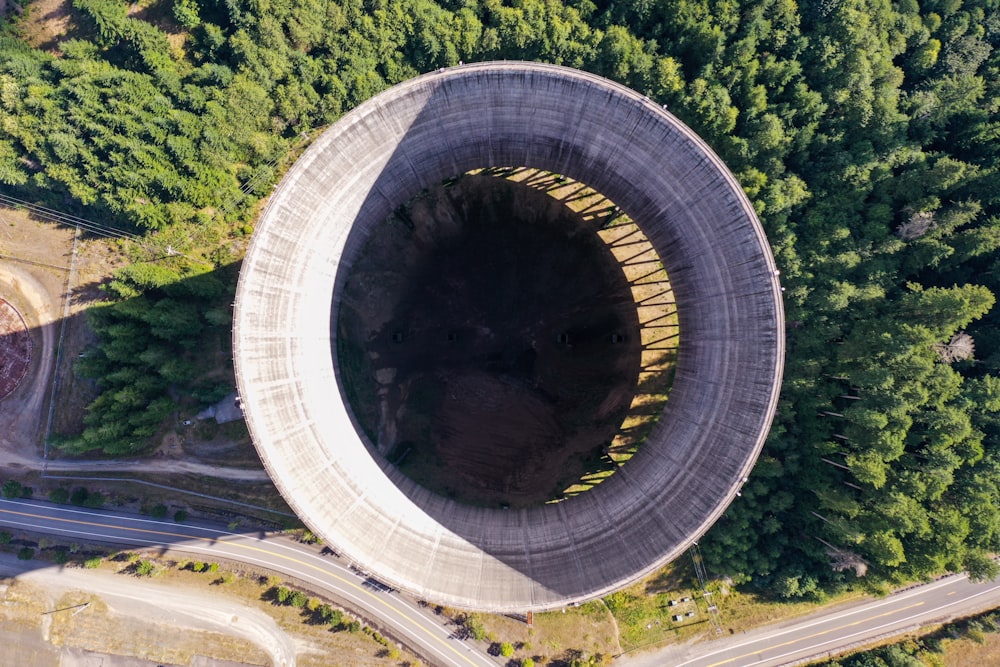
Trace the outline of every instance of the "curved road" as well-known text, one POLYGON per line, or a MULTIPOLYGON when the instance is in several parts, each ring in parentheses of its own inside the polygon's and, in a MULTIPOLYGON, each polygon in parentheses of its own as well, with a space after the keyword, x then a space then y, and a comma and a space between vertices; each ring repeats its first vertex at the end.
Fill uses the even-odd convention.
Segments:
MULTIPOLYGON (((0 525, 36 532, 125 545, 166 548, 187 553, 242 562, 285 574, 330 594, 384 627, 435 665, 454 667, 496 667, 498 663, 482 653, 482 646, 456 638, 447 621, 398 594, 381 591, 336 558, 318 554, 316 549, 276 534, 227 532, 206 524, 180 524, 106 512, 77 509, 40 502, 0 499, 0 525)), ((883 637, 1000 606, 1000 582, 970 583, 965 575, 954 575, 883 598, 843 605, 801 618, 711 642, 672 646, 648 653, 624 656, 615 662, 625 667, 774 667, 797 664, 883 637)))
POLYGON ((256 533, 234 533, 214 528, 207 524, 180 524, 106 512, 65 507, 42 502, 0 499, 0 524, 27 531, 64 536, 81 541, 87 540, 142 547, 162 547, 215 559, 237 561, 279 572, 304 582, 317 591, 325 591, 357 612, 387 629, 389 633, 435 665, 454 667, 495 667, 499 664, 482 652, 482 647, 471 641, 464 641, 454 636, 455 626, 446 625, 447 620, 395 593, 381 590, 332 556, 322 556, 316 549, 276 534, 256 533))

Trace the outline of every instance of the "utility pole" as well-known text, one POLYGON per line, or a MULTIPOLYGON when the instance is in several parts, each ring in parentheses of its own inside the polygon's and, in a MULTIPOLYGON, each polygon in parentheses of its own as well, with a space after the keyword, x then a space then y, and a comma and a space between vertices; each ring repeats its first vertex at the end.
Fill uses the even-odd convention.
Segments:
POLYGON ((713 628, 716 635, 725 633, 718 618, 718 607, 710 599, 712 594, 707 588, 707 575, 697 543, 693 543, 690 550, 697 578, 702 589, 708 610, 708 617, 713 628))

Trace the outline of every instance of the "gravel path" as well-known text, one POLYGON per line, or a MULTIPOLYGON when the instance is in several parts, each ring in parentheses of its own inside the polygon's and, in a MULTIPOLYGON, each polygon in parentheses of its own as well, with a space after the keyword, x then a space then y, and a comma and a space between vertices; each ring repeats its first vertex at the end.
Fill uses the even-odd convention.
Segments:
POLYGON ((8 462, 25 464, 34 463, 34 467, 40 467, 33 445, 39 426, 47 386, 52 373, 58 324, 57 306, 51 303, 44 286, 29 273, 9 262, 2 262, 0 266, 0 294, 9 293, 21 298, 7 298, 19 310, 29 329, 41 329, 41 345, 34 350, 35 368, 29 370, 17 392, 4 399, 4 412, 9 416, 5 421, 5 427, 0 433, 0 448, 8 462))
MULTIPOLYGON (((10 263, 1 263, 0 268, 0 293, 4 292, 4 286, 15 291, 26 304, 18 304, 30 327, 41 328, 42 345, 34 351, 37 367, 29 371, 25 380, 31 387, 20 387, 18 391, 4 401, 4 411, 10 420, 0 432, 0 448, 4 468, 19 469, 43 469, 43 462, 32 443, 39 437, 38 428, 42 421, 44 401, 48 394, 47 387, 52 375, 52 366, 55 355, 55 341, 58 331, 58 304, 53 304, 44 286, 28 272, 10 263)), ((152 473, 190 473, 228 479, 254 481, 266 481, 270 478, 264 470, 233 468, 185 460, 161 459, 141 460, 69 461, 49 461, 45 469, 50 472, 133 471, 152 473)))

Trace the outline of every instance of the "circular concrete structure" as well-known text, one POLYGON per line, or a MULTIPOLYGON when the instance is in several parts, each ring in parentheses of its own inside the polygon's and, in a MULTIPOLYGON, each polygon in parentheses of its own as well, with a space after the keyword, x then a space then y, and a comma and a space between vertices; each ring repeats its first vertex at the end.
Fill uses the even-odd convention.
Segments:
POLYGON ((330 545, 392 585, 438 603, 487 611, 543 610, 595 597, 617 589, 676 557, 707 530, 735 496, 761 449, 776 405, 783 361, 783 318, 777 272, 759 222, 741 188, 716 155, 688 127, 641 95, 602 78, 561 67, 524 63, 486 63, 443 70, 405 82, 364 103, 323 133, 296 163, 273 194, 243 264, 234 317, 235 360, 238 385, 251 434, 270 475, 298 516, 330 545), (562 502, 517 510, 462 505, 421 488, 367 448, 342 395, 336 361, 335 317, 349 271, 371 229, 423 188, 472 169, 491 166, 529 166, 565 175, 591 186, 618 204, 643 230, 660 254, 676 296, 681 338, 675 378, 663 416, 633 459, 600 486, 562 502))
POLYGON ((32 344, 26 323, 15 307, 4 299, 0 297, 0 400, 4 399, 14 391, 26 374, 31 362, 32 344))

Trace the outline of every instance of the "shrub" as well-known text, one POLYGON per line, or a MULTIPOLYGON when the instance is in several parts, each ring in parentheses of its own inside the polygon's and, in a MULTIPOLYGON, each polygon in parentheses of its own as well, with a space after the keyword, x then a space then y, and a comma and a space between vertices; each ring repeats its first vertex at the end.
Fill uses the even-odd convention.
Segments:
POLYGON ((138 576, 151 576, 155 570, 155 566, 152 561, 146 560, 140 560, 135 567, 135 574, 138 576))
POLYGON ((500 647, 500 655, 507 658, 512 657, 514 653, 514 649, 513 645, 509 642, 503 642, 500 647))
POLYGON ((465 625, 473 638, 478 641, 486 640, 487 636, 487 632, 481 620, 474 615, 468 615, 465 620, 465 625))
POLYGON ((321 539, 309 530, 303 530, 299 538, 300 542, 311 545, 321 543, 321 539))
POLYGON ((274 589, 274 597, 277 602, 281 604, 287 604, 292 594, 291 590, 283 586, 279 586, 274 589))
POLYGON ((30 547, 25 546, 20 549, 17 553, 17 558, 21 560, 31 560, 34 556, 34 550, 30 547))
POLYGON ((102 507, 105 501, 105 498, 103 494, 99 492, 93 492, 84 500, 83 505, 89 508, 97 509, 102 507))
POLYGON ((291 596, 289 600, 290 604, 295 607, 302 608, 307 604, 308 600, 308 596, 304 593, 300 591, 295 591, 291 596))
POLYGON ((13 537, 11 533, 6 531, 0 531, 0 545, 5 545, 10 543, 13 537))
POLYGON ((214 573, 218 571, 219 567, 218 563, 213 562, 208 565, 207 570, 212 573, 214 573))
POLYGON ((78 487, 70 494, 69 500, 72 505, 83 506, 89 498, 89 491, 84 487, 78 487))
POLYGON ((48 496, 48 499, 52 502, 60 504, 64 504, 68 502, 70 495, 68 490, 62 486, 51 491, 48 496))
POLYGON ((318 608, 316 614, 321 622, 325 623, 331 626, 334 630, 338 630, 344 627, 345 621, 343 613, 339 610, 333 608, 329 605, 324 604, 318 608))
POLYGON ((157 519, 161 519, 166 517, 168 512, 168 507, 163 504, 158 504, 150 510, 150 516, 157 519))
POLYGON ((185 522, 189 516, 187 511, 183 510, 179 510, 175 513, 173 518, 174 522, 181 523, 185 522))
POLYGON ((89 569, 93 569, 97 568, 101 565, 102 559, 99 557, 92 557, 87 559, 83 563, 83 567, 89 569))
POLYGON ((535 667, 535 662, 532 658, 528 657, 528 658, 523 659, 521 663, 521 667, 535 667))
POLYGON ((57 549, 53 551, 53 561, 57 564, 64 564, 68 562, 69 558, 69 549, 57 549))
POLYGON ((195 562, 191 564, 191 570, 194 572, 202 572, 206 567, 204 563, 199 561, 195 561, 195 562))
POLYGON ((2 493, 4 497, 10 499, 20 497, 22 493, 22 485, 16 480, 7 480, 2 486, 2 493))

